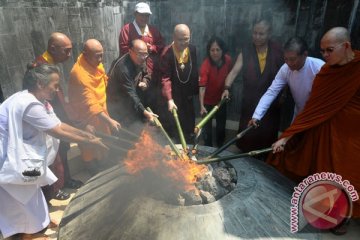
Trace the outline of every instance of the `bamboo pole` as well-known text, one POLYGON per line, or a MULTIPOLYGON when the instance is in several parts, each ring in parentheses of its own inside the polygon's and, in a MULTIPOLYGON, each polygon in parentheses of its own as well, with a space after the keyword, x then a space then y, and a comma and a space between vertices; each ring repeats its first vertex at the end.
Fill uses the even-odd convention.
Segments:
POLYGON ((232 155, 221 157, 208 158, 201 160, 199 160, 195 163, 200 164, 208 164, 216 162, 232 160, 234 159, 246 157, 251 156, 255 156, 260 154, 265 153, 272 151, 272 148, 270 147, 268 148, 257 150, 251 151, 247 153, 244 153, 232 155))
POLYGON ((244 130, 238 134, 232 139, 216 150, 210 155, 209 154, 208 158, 212 158, 216 156, 220 153, 226 149, 231 145, 242 137, 255 126, 252 125, 250 126, 249 126, 244 130))
MULTIPOLYGON (((179 158, 183 158, 181 153, 180 151, 173 142, 163 127, 161 123, 158 119, 159 118, 154 117, 154 122, 156 126, 160 128, 161 131, 168 141, 172 149, 176 154, 179 158)), ((149 106, 148 108, 147 106, 147 111, 150 111, 148 112, 153 113, 149 106)))
POLYGON ((178 116, 177 111, 174 107, 172 110, 172 111, 176 124, 179 134, 181 144, 184 151, 185 152, 187 152, 187 145, 185 139, 180 123, 178 116))
POLYGON ((195 135, 197 135, 197 134, 210 119, 211 119, 224 103, 228 101, 228 98, 224 98, 216 105, 215 105, 209 113, 195 126, 194 131, 195 135))
POLYGON ((99 131, 95 131, 95 136, 102 138, 102 139, 114 142, 120 142, 118 141, 124 142, 129 144, 133 144, 136 142, 134 141, 130 141, 125 139, 110 135, 103 133, 99 131))

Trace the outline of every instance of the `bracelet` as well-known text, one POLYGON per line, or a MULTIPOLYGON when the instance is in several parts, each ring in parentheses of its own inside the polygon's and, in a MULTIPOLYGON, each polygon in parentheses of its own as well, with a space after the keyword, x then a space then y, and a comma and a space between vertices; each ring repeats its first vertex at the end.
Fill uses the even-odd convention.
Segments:
POLYGON ((228 90, 232 87, 230 86, 226 86, 225 84, 224 89, 224 90, 228 90))

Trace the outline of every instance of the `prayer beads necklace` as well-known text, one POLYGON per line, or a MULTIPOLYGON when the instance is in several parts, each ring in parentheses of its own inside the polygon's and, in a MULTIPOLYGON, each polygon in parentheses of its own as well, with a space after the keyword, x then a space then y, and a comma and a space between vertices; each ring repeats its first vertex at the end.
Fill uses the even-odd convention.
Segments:
MULTIPOLYGON (((174 59, 175 67, 177 75, 178 78, 181 83, 185 84, 189 81, 192 70, 192 60, 190 50, 189 51, 189 61, 190 67, 188 75, 186 81, 182 81, 179 75, 178 69, 178 65, 175 54, 174 55, 174 59)), ((183 71, 185 69, 185 65, 182 63, 181 62, 180 69, 183 71)))

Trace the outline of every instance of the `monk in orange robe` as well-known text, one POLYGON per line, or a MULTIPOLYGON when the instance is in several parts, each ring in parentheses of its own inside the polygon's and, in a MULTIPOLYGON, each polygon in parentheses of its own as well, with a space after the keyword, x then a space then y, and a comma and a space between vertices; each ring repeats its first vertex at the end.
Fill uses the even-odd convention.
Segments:
MULTIPOLYGON (((270 155, 267 162, 274 166, 281 172, 295 181, 300 181, 311 174, 323 172, 333 172, 342 176, 343 180, 347 180, 354 186, 356 191, 360 191, 360 163, 359 159, 360 153, 360 52, 352 50, 348 30, 341 27, 337 27, 328 31, 321 40, 321 52, 326 62, 314 80, 312 91, 303 111, 296 117, 292 125, 281 135, 280 140, 273 144, 273 150, 274 154, 270 155)), ((353 206, 353 217, 360 217, 360 203, 358 199, 353 206)))
MULTIPOLYGON (((78 58, 71 71, 69 83, 69 100, 73 110, 74 114, 71 116, 76 126, 84 129, 92 126, 95 130, 109 135, 112 131, 118 131, 120 127, 119 123, 111 118, 108 113, 106 103, 106 87, 108 78, 105 72, 102 62, 103 52, 103 48, 99 41, 95 39, 90 39, 85 42, 83 52, 78 58)), ((96 160, 96 152, 92 149, 79 145, 81 151, 82 159, 86 162, 92 175, 96 173, 93 160, 96 160)))

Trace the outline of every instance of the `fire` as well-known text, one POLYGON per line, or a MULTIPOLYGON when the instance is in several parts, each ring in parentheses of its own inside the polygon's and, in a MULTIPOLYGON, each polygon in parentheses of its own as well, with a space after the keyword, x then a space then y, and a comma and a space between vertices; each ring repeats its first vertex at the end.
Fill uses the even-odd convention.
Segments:
POLYGON ((170 149, 165 148, 160 145, 153 139, 148 131, 144 130, 141 135, 138 144, 137 142, 134 149, 129 151, 127 156, 124 162, 127 170, 131 174, 139 174, 143 171, 149 169, 178 183, 182 183, 180 187, 187 191, 193 189, 195 181, 209 170, 205 165, 198 165, 190 160, 186 154, 181 160, 178 157, 171 153, 170 149))

